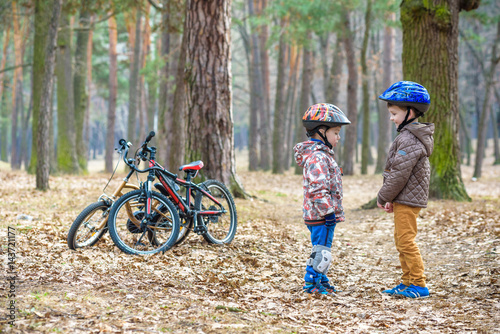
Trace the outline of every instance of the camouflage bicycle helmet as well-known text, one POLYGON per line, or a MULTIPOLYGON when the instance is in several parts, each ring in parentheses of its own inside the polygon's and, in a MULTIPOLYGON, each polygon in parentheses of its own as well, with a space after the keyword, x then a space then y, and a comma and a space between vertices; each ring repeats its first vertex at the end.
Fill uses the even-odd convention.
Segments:
POLYGON ((351 123, 342 111, 336 105, 325 103, 320 103, 309 107, 302 118, 302 122, 307 131, 307 135, 310 137, 316 133, 320 136, 325 144, 332 150, 332 146, 329 142, 324 134, 319 131, 322 126, 327 128, 345 125, 347 125, 351 123))
POLYGON ((420 115, 419 116, 423 115, 430 107, 430 96, 426 88, 416 82, 408 81, 399 81, 390 86, 384 93, 379 96, 379 99, 401 107, 411 107, 417 110, 420 115))
POLYGON ((303 126, 309 131, 314 129, 319 126, 324 125, 328 127, 332 127, 350 124, 351 123, 342 111, 336 106, 332 104, 324 103, 320 103, 312 106, 308 108, 304 115, 302 119, 303 126))

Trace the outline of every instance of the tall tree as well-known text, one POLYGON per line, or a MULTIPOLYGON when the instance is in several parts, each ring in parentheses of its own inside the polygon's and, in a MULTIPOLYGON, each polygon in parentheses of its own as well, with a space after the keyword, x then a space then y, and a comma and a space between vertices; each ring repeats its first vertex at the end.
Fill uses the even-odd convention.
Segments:
POLYGON ((88 44, 90 33, 90 22, 91 18, 90 5, 91 1, 83 1, 81 7, 79 17, 79 24, 80 28, 77 32, 74 68, 73 88, 75 123, 76 145, 77 157, 79 165, 82 171, 87 172, 87 144, 84 138, 84 127, 85 115, 87 108, 88 96, 86 78, 87 80, 88 52, 88 44))
MULTIPOLYGON (((129 85, 129 99, 128 132, 127 139, 133 143, 137 141, 136 135, 137 123, 137 115, 140 103, 139 104, 140 97, 139 74, 141 61, 140 56, 141 44, 140 40, 141 36, 141 22, 142 12, 140 6, 135 7, 135 23, 134 38, 130 40, 131 52, 129 58, 131 62, 130 69, 131 67, 129 85)), ((129 36, 131 36, 131 30, 129 30, 129 36)))
POLYGON ((4 71, 6 63, 7 57, 7 52, 9 43, 10 33, 10 29, 8 26, 3 33, 3 37, 2 46, 3 44, 2 58, 0 62, 0 110, 1 108, 0 117, 0 144, 1 142, 0 153, 1 153, 0 160, 6 162, 8 161, 7 155, 8 147, 7 143, 8 133, 8 125, 6 121, 4 121, 8 116, 8 110, 6 101, 3 97, 5 92, 4 87, 4 71))
POLYGON ((431 96, 431 107, 422 120, 435 123, 434 146, 434 151, 430 158, 431 170, 430 197, 460 200, 469 200, 461 177, 458 138, 458 31, 459 11, 464 10, 468 11, 479 7, 479 0, 438 0, 431 2, 420 0, 403 0, 401 4, 401 20, 403 31, 403 52, 402 57, 404 79, 419 82, 427 88, 431 96))
POLYGON ((363 113, 363 126, 362 149, 361 170, 361 174, 367 174, 368 170, 370 143, 370 112, 369 107, 370 103, 369 96, 369 84, 367 60, 368 44, 370 35, 372 16, 372 0, 367 0, 367 7, 365 15, 365 28, 362 46, 361 55, 362 79, 362 99, 363 103, 362 107, 363 113))
POLYGON ((47 190, 49 186, 50 155, 49 144, 50 112, 50 104, 52 93, 57 41, 58 25, 61 10, 62 0, 53 0, 52 15, 46 15, 46 10, 51 7, 46 3, 42 6, 37 8, 42 10, 35 10, 35 23, 37 20, 41 27, 48 27, 45 42, 46 47, 42 54, 34 54, 45 59, 41 83, 39 96, 37 110, 38 110, 37 143, 36 147, 37 149, 36 172, 36 188, 40 190, 47 190), (44 25, 41 21, 45 21, 44 25))
POLYGON ((490 95, 491 89, 494 84, 493 80, 497 65, 500 60, 500 57, 497 53, 497 49, 500 42, 500 21, 497 22, 497 31, 495 40, 493 43, 491 53, 491 58, 488 72, 486 74, 485 81, 484 97, 480 119, 478 126, 478 136, 476 152, 475 167, 473 177, 480 178, 482 174, 482 167, 484 156, 488 118, 489 112, 490 95))
POLYGON ((58 45, 56 62, 57 90, 57 115, 58 119, 57 126, 57 153, 58 171, 65 173, 79 173, 80 170, 78 162, 76 147, 75 116, 74 107, 72 58, 71 47, 71 31, 69 15, 65 10, 60 19, 61 30, 58 35, 58 45))
POLYGON ((116 107, 117 99, 117 89, 118 85, 117 78, 117 26, 115 16, 111 16, 108 20, 109 42, 109 95, 107 121, 106 139, 105 158, 105 169, 108 173, 113 171, 114 136, 115 134, 116 107))
POLYGON ((354 175, 354 155, 356 151, 357 143, 357 102, 358 80, 358 76, 355 51, 354 46, 354 37, 350 25, 350 14, 348 10, 344 8, 343 15, 343 30, 342 35, 348 71, 347 94, 347 100, 348 118, 352 123, 346 127, 344 146, 343 167, 343 171, 345 175, 354 175))
POLYGON ((187 44, 186 69, 189 80, 187 88, 188 104, 188 118, 189 130, 187 134, 187 156, 189 161, 201 159, 206 164, 203 172, 204 176, 217 179, 229 185, 235 194, 240 194, 241 187, 236 177, 234 157, 233 126, 231 103, 231 51, 230 47, 231 39, 231 0, 215 0, 211 1, 197 0, 187 0, 186 27, 185 32, 187 44))
MULTIPOLYGON (((379 131, 378 135, 377 152, 377 159, 375 173, 382 173, 384 169, 388 152, 391 134, 391 129, 389 115, 384 104, 384 108, 379 108, 379 112, 378 117, 379 117, 378 124, 379 131)), ((382 85, 386 90, 392 83, 392 62, 394 46, 394 29, 387 22, 384 29, 383 50, 383 74, 382 85)), ((395 17, 395 13, 391 12, 387 16, 388 20, 394 21, 395 17)), ((377 103, 382 104, 382 102, 378 102, 377 103)))

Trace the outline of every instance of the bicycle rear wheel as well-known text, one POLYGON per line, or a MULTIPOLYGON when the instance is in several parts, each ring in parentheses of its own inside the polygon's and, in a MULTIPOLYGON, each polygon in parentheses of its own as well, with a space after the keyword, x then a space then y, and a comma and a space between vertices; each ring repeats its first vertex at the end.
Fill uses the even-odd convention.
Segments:
POLYGON ((152 192, 152 218, 146 222, 141 222, 145 215, 146 202, 147 200, 142 190, 135 190, 124 195, 116 201, 111 210, 108 223, 111 238, 120 250, 128 254, 142 255, 151 254, 170 249, 177 240, 179 232, 179 218, 177 210, 170 200, 160 193, 152 192))
POLYGON ((201 187, 211 195, 209 196, 200 191, 196 193, 195 206, 196 210, 200 212, 197 218, 198 225, 205 226, 206 230, 203 236, 208 242, 216 244, 229 244, 234 238, 237 227, 237 216, 236 209, 233 198, 226 186, 222 183, 216 180, 207 180, 201 184, 201 187))
POLYGON ((72 224, 68 233, 67 240, 68 247, 73 250, 79 248, 90 247, 97 243, 107 230, 107 224, 99 228, 103 221, 108 219, 110 205, 103 201, 99 201, 91 204, 84 209, 77 217, 72 224))

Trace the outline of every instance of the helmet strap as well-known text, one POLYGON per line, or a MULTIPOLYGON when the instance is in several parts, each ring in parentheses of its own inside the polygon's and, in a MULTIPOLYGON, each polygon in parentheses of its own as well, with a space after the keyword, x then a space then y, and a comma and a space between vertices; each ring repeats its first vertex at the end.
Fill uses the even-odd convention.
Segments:
MULTIPOLYGON (((325 145, 330 149, 332 149, 332 145, 331 144, 326 137, 327 136, 323 134, 319 131, 319 129, 315 132, 319 134, 319 135, 322 139, 325 145)), ((329 128, 328 127, 325 131, 325 133, 326 135, 326 130, 327 132, 329 128)))
POLYGON ((412 123, 416 118, 412 118, 408 120, 408 116, 409 118, 411 108, 408 105, 407 110, 407 112, 404 121, 398 126, 397 131, 398 132, 399 132, 408 124, 412 123))

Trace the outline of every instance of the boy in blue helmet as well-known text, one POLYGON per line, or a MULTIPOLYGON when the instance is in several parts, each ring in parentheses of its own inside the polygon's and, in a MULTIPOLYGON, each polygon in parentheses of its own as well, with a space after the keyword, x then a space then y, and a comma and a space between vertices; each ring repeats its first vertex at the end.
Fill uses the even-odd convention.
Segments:
POLYGON ((294 147, 296 163, 303 168, 303 187, 304 195, 303 218, 311 234, 312 251, 306 263, 306 273, 304 279, 303 292, 334 295, 335 288, 331 285, 326 275, 332 259, 331 248, 336 224, 345 220, 342 204, 343 193, 342 189, 341 170, 335 161, 333 148, 337 145, 340 138, 339 133, 342 125, 350 124, 350 122, 341 110, 333 104, 322 103, 311 106, 305 113, 302 120, 310 140, 298 144, 294 147))
POLYGON ((379 98, 387 103, 388 110, 391 114, 390 119, 397 127, 399 134, 390 147, 385 167, 383 185, 377 196, 377 206, 389 213, 394 213, 394 237, 403 273, 402 283, 391 289, 382 292, 389 295, 397 295, 412 298, 424 298, 429 296, 429 291, 426 285, 423 260, 415 240, 417 232, 417 218, 421 209, 427 206, 430 179, 430 169, 429 158, 433 150, 433 142, 434 124, 428 123, 418 123, 418 117, 423 116, 430 106, 430 96, 426 89, 420 84, 409 81, 400 81, 388 88, 379 98))

